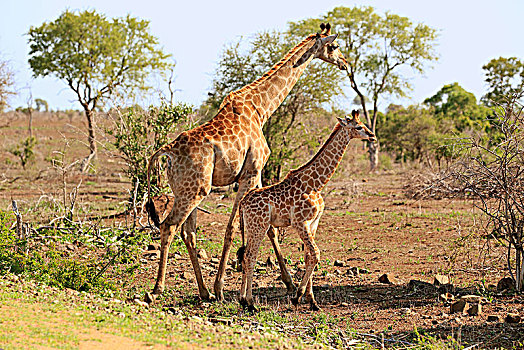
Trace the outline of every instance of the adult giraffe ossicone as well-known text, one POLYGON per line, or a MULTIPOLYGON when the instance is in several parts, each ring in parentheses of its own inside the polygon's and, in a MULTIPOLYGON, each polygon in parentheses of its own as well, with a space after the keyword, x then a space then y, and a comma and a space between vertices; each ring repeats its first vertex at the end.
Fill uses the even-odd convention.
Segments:
MULTIPOLYGON (((336 65, 342 70, 347 70, 347 62, 335 42, 336 36, 330 33, 331 26, 322 24, 320 33, 310 35, 287 53, 284 58, 254 82, 230 94, 223 100, 218 113, 213 119, 191 130, 181 133, 174 141, 155 152, 149 160, 148 171, 148 195, 150 195, 150 173, 155 160, 162 155, 168 156, 167 178, 174 197, 174 206, 163 222, 160 223, 150 196, 146 208, 155 225, 160 228, 161 244, 159 267, 153 294, 159 295, 164 291, 165 277, 169 247, 177 231, 182 227, 181 236, 188 250, 198 285, 200 297, 205 300, 209 300, 211 296, 204 283, 201 272, 196 251, 196 226, 197 206, 209 193, 212 186, 226 186, 238 181, 239 188, 226 229, 221 259, 214 286, 215 294, 218 300, 223 300, 223 280, 233 238, 233 225, 240 199, 250 190, 261 185, 261 172, 269 156, 270 152, 262 131, 262 126, 286 97, 312 59, 317 58, 336 65)), ((278 256, 280 251, 276 238, 271 238, 278 256)), ((282 280, 289 280, 288 289, 293 285, 288 273, 282 280)))
POLYGON ((242 283, 240 291, 240 303, 250 311, 255 311, 252 293, 253 270, 256 263, 260 243, 266 233, 280 227, 292 226, 297 230, 304 243, 304 249, 306 270, 300 285, 291 301, 296 306, 305 292, 313 311, 320 310, 313 296, 312 275, 315 267, 320 258, 320 252, 314 240, 319 221, 324 208, 324 202, 320 192, 328 182, 338 166, 344 154, 350 140, 354 138, 375 141, 375 135, 359 120, 358 111, 352 111, 352 117, 338 118, 338 122, 328 139, 317 153, 304 165, 292 171, 279 183, 249 192, 240 202, 240 223, 243 245, 237 254, 242 265, 242 283))

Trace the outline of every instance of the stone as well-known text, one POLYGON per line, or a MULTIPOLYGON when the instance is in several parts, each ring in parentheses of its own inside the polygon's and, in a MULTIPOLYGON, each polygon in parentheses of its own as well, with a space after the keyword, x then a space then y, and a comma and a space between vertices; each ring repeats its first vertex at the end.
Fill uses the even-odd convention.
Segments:
POLYGON ((197 255, 200 259, 207 260, 208 258, 207 252, 203 249, 199 249, 197 252, 197 255))
POLYGON ((340 305, 343 307, 347 307, 350 305, 346 302, 342 302, 340 305))
POLYGON ((499 315, 488 315, 487 318, 487 322, 495 322, 499 323, 503 320, 502 319, 499 315))
POLYGON ((453 302, 450 307, 450 312, 451 314, 456 313, 463 313, 464 311, 465 310, 469 308, 469 304, 465 301, 463 300, 459 300, 454 302, 453 302))
POLYGON ((159 259, 160 255, 160 251, 156 250, 152 250, 154 251, 147 251, 143 253, 143 256, 148 259, 153 260, 159 259))
POLYGON ((76 249, 76 247, 72 244, 66 244, 66 249, 70 251, 75 251, 76 249))
POLYGON ((344 267, 345 265, 345 263, 343 261, 339 260, 335 260, 334 262, 334 266, 337 267, 344 267))
POLYGON ((381 275, 378 279, 379 282, 385 284, 392 284, 392 283, 389 278, 387 274, 382 274, 384 275, 381 275))
POLYGON ((453 294, 449 293, 441 293, 439 297, 442 302, 450 302, 454 300, 455 298, 453 294))
POLYGON ((503 277, 497 284, 497 291, 501 292, 502 291, 514 289, 515 285, 512 278, 508 277, 503 277))
POLYGON ((448 276, 438 274, 434 276, 434 280, 433 284, 436 286, 445 285, 450 283, 448 276))
POLYGON ((461 296, 460 299, 470 303, 486 303, 487 301, 488 300, 484 297, 483 297, 476 295, 463 295, 465 296, 461 296))
POLYGON ((214 317, 216 318, 211 318, 208 320, 212 323, 217 324, 217 323, 224 324, 230 326, 232 322, 231 319, 227 318, 219 317, 214 317))
POLYGON ((159 243, 152 243, 148 245, 147 250, 150 251, 160 250, 161 246, 159 243))
POLYGON ((140 306, 147 307, 148 305, 149 304, 144 301, 142 301, 138 299, 134 299, 133 302, 138 305, 140 306))
POLYGON ((469 316, 477 316, 481 314, 482 314, 482 305, 479 303, 474 303, 469 305, 469 308, 466 310, 469 316))
POLYGON ((410 280, 409 284, 408 282, 408 287, 412 290, 414 291, 419 290, 423 290, 427 289, 433 291, 435 291, 437 288, 432 284, 427 282, 415 280, 410 280))
POLYGON ((210 262, 214 264, 217 264, 221 261, 217 258, 212 258, 211 257, 210 262))
POLYGON ((513 324, 520 323, 521 321, 521 317, 519 314, 513 313, 508 313, 505 318, 505 323, 513 324))

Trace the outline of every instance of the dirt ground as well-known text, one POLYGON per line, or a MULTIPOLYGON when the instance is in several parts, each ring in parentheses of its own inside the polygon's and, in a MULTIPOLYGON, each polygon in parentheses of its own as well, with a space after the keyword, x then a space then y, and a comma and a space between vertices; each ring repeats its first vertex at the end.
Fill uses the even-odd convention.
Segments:
MULTIPOLYGON (((480 216, 475 212, 471 200, 417 200, 408 198, 402 189, 410 180, 409 171, 397 169, 372 175, 339 174, 324 190, 326 208, 320 223, 316 239, 321 251, 321 261, 314 275, 314 292, 323 313, 345 321, 357 332, 375 334, 382 332, 397 339, 409 339, 415 328, 443 337, 458 336, 466 344, 479 344, 480 348, 524 348, 524 323, 512 324, 503 321, 510 312, 524 317, 524 296, 496 290, 497 282, 506 275, 504 248, 482 237, 480 216), (440 297, 448 292, 456 299, 464 295, 475 294, 484 297, 480 314, 475 316, 450 312, 450 305, 440 297), (448 277, 451 283, 439 289, 432 285, 437 274, 448 277), (379 277, 385 274, 390 283, 379 282, 379 277)), ((36 164, 24 171, 7 149, 16 143, 16 138, 25 135, 24 120, 21 116, 6 127, 0 129, 0 137, 3 141, 0 157, 0 209, 9 211, 11 199, 16 199, 29 220, 44 222, 49 218, 36 215, 38 207, 63 201, 64 178, 60 170, 52 167, 53 150, 65 149, 65 140, 75 140, 79 145, 83 139, 81 118, 70 120, 63 116, 59 128, 55 125, 60 120, 54 117, 35 120, 36 133, 39 138, 36 164)), ((122 212, 131 186, 123 175, 121 162, 109 152, 101 152, 96 172, 88 175, 73 172, 65 177, 67 194, 80 183, 77 208, 81 218, 122 212)), ((198 213, 198 245, 206 250, 207 258, 201 259, 206 284, 211 290, 216 271, 222 238, 235 195, 229 190, 217 189, 200 205, 212 214, 198 213)), ((296 310, 291 305, 279 277, 278 268, 265 263, 272 254, 270 245, 266 238, 261 251, 254 281, 256 302, 263 308, 272 308, 283 314, 292 314, 300 318, 310 318, 312 314, 305 303, 296 310)), ((168 267, 167 287, 177 291, 182 283, 197 296, 197 290, 187 252, 183 249, 183 254, 172 254, 168 267)), ((301 241, 293 230, 281 231, 280 242, 295 282, 299 281, 304 267, 301 241)), ((225 283, 226 300, 236 301, 242 275, 233 269, 234 257, 232 253, 225 283)), ((142 276, 137 283, 153 286, 157 267, 157 259, 143 259, 142 276)), ((75 159, 88 150, 80 147, 72 147, 66 158, 75 159)), ((188 305, 188 312, 198 315, 203 304, 188 305)), ((233 252, 240 246, 237 235, 233 252)))

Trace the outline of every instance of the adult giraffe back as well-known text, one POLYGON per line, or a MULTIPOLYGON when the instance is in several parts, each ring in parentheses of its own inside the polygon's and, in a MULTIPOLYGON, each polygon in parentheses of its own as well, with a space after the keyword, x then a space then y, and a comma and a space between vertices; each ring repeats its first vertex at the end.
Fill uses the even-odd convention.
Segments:
POLYGON ((233 237, 233 222, 237 213, 240 199, 250 190, 261 185, 261 172, 270 154, 262 129, 265 122, 280 105, 312 59, 319 58, 337 66, 343 70, 347 69, 347 63, 335 42, 336 36, 330 33, 330 25, 321 24, 321 33, 309 35, 290 51, 264 75, 252 83, 228 95, 221 104, 218 114, 205 124, 180 134, 174 141, 155 152, 149 160, 148 171, 148 191, 150 195, 150 171, 157 158, 163 155, 168 157, 167 176, 174 198, 173 209, 160 224, 151 197, 146 205, 151 217, 161 231, 161 246, 159 268, 153 294, 163 293, 169 247, 177 231, 182 227, 181 236, 188 250, 195 273, 201 299, 208 300, 211 296, 204 283, 201 272, 196 251, 196 208, 211 190, 211 186, 223 186, 238 182, 239 188, 226 229, 222 254, 214 288, 217 299, 222 300, 224 275, 233 237))

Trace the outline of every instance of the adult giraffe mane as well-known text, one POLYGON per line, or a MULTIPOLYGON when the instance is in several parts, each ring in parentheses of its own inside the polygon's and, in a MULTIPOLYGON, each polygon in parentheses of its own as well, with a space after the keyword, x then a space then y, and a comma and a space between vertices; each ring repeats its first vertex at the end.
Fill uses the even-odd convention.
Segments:
POLYGON ((293 57, 307 44, 314 38, 320 34, 316 33, 317 34, 311 34, 303 40, 286 54, 286 55, 269 70, 260 77, 251 83, 239 89, 228 94, 224 99, 219 108, 220 109, 233 99, 242 95, 248 91, 253 90, 261 84, 268 79, 293 57))

